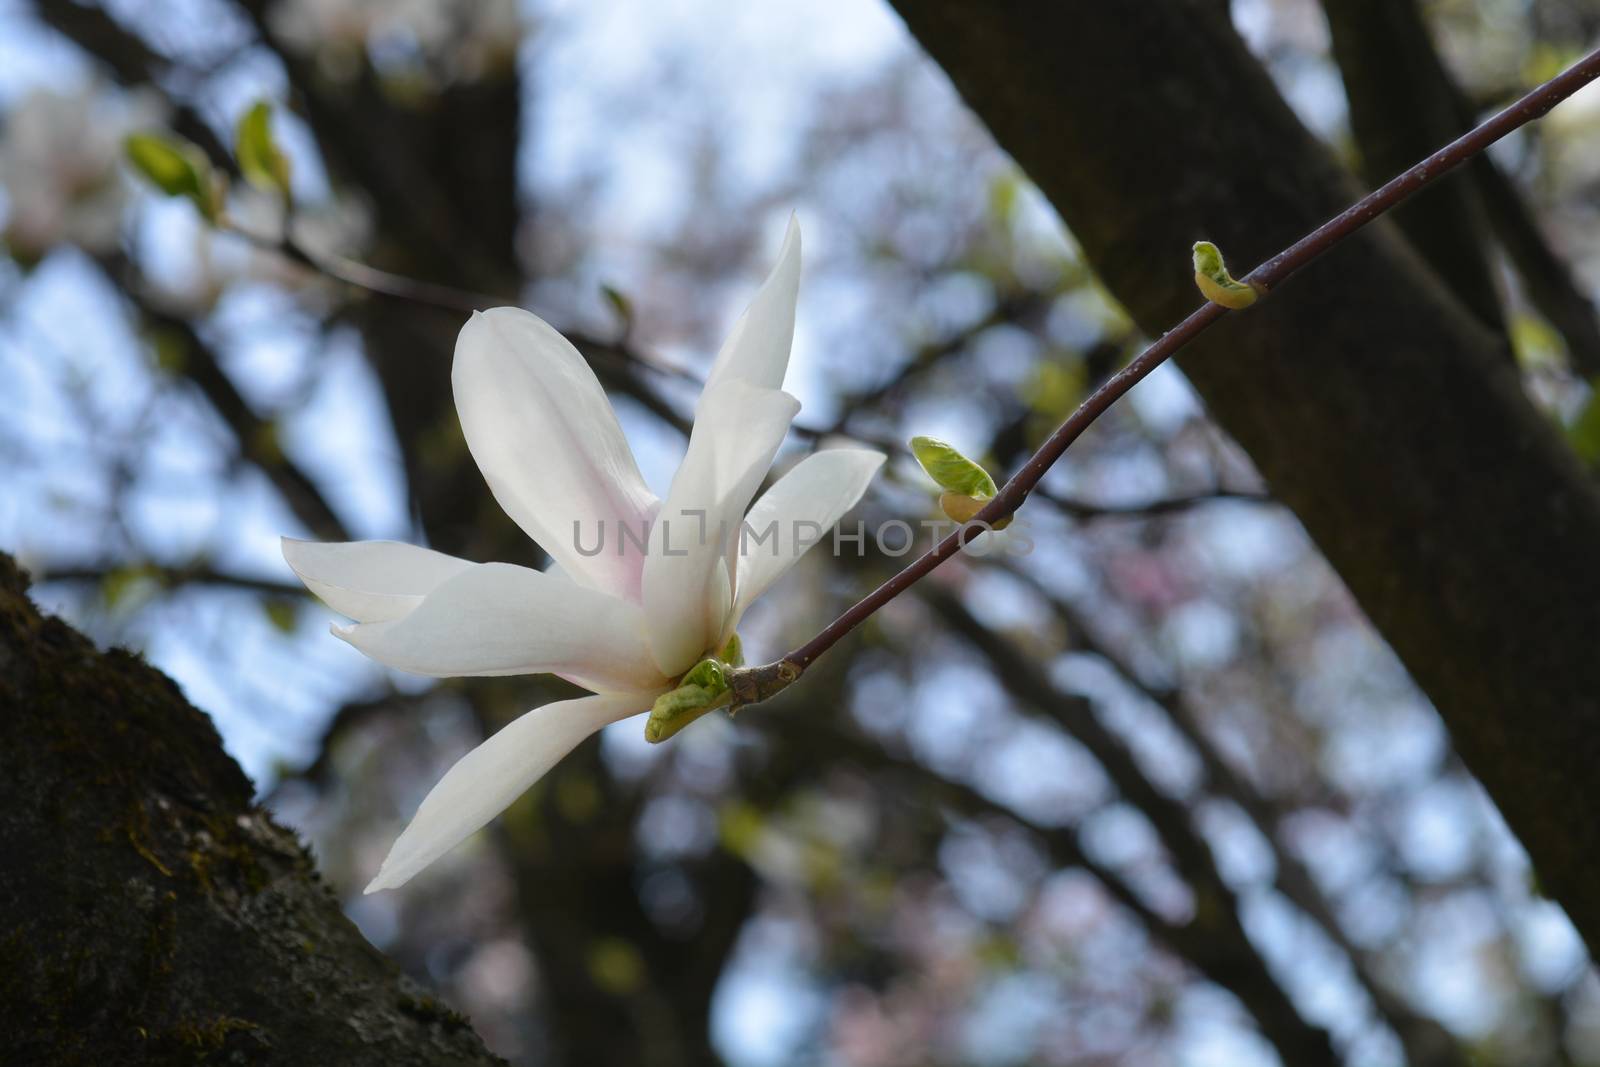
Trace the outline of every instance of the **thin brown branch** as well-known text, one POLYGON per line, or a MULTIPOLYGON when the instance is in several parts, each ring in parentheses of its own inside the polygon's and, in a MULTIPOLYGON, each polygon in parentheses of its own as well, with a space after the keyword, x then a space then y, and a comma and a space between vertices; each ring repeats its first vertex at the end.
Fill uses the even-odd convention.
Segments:
MULTIPOLYGON (((1563 338, 1572 367, 1586 376, 1600 375, 1600 323, 1595 309, 1531 213, 1521 191, 1493 158, 1483 155, 1474 160, 1462 178, 1396 215, 1396 220, 1471 311, 1500 325, 1498 300, 1486 272, 1484 229, 1497 239, 1522 282, 1528 300, 1563 338)), ((1352 126, 1360 144, 1367 173, 1397 170, 1422 147, 1471 127, 1482 108, 1464 92, 1442 62, 1415 0, 1322 0, 1351 103, 1352 126), (1393 107, 1394 100, 1406 100, 1406 108, 1393 107)))
MULTIPOLYGON (((1433 45, 1418 0, 1321 0, 1331 34, 1332 51, 1341 72, 1349 105, 1350 127, 1359 148, 1359 169, 1371 185, 1401 171, 1421 153, 1469 129, 1474 121, 1457 107, 1455 88, 1433 45)), ((1504 336, 1504 315, 1490 260, 1487 221, 1470 170, 1395 211, 1391 219, 1467 313, 1504 336)))
MULTIPOLYGON (((1207 302, 1143 351, 1136 359, 1094 391, 1005 485, 977 516, 846 611, 817 635, 782 658, 802 670, 850 631, 963 548, 972 539, 1014 513, 1047 472, 1086 429, 1130 389, 1227 313, 1221 306, 1207 302)), ((1600 75, 1600 50, 1595 51, 1560 75, 1530 92, 1516 103, 1402 173, 1249 273, 1244 280, 1266 291, 1423 188, 1466 163, 1496 141, 1542 115, 1600 75)))
POLYGON ((311 250, 288 232, 278 235, 264 234, 230 220, 223 220, 222 229, 265 251, 272 252, 311 272, 368 293, 464 314, 517 302, 511 296, 471 291, 384 271, 345 257, 311 250))
MULTIPOLYGON (((312 251, 288 233, 278 236, 263 234, 231 222, 224 229, 263 250, 277 254, 308 271, 372 295, 451 312, 468 314, 497 306, 517 306, 520 302, 513 297, 461 289, 385 271, 346 257, 312 251)), ((607 340, 577 331, 563 331, 563 335, 586 357, 601 378, 687 437, 690 421, 643 381, 638 371, 645 370, 672 379, 698 384, 702 381, 694 372, 648 353, 624 340, 607 340)))

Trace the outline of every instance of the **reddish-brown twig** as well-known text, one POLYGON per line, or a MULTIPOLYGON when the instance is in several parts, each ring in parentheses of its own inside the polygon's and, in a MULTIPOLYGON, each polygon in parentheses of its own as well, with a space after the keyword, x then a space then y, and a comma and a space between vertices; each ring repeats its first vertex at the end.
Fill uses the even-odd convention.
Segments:
MULTIPOLYGON (((852 606, 805 643, 768 668, 785 665, 784 686, 855 627, 959 551, 972 538, 1014 513, 1051 467, 1094 421, 1146 376, 1228 312, 1208 301, 1093 392, 1064 422, 973 519, 852 606)), ((1595 50, 1578 63, 1448 145, 1430 155, 1252 271, 1242 280, 1268 290, 1413 194, 1446 175, 1516 129, 1541 116, 1600 75, 1600 50, 1595 50)))

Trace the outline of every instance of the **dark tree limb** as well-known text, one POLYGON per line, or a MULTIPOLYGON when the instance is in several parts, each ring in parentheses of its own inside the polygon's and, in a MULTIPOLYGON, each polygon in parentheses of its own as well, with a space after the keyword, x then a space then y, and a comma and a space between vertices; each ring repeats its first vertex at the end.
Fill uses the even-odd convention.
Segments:
POLYGON ((193 383, 233 434, 241 454, 267 477, 299 520, 320 540, 347 541, 352 537, 322 491, 309 474, 285 456, 277 444, 277 434, 271 423, 256 413, 223 368, 217 354, 187 319, 168 313, 132 296, 147 329, 164 333, 166 343, 176 346, 181 354, 180 375, 193 383))
POLYGON ((1491 227, 1521 281, 1529 302, 1563 338, 1571 366, 1587 377, 1600 376, 1600 320, 1593 302, 1580 288, 1567 263, 1557 253, 1513 181, 1490 156, 1479 159, 1469 174, 1477 187, 1491 227))
POLYGON ((41 616, 25 596, 26 580, 8 557, 0 556, 0 849, 0 1019, 8 1062, 61 1064, 204 1063, 394 1065, 496 1064, 464 1018, 406 979, 344 917, 301 842, 252 803, 252 784, 223 750, 211 720, 187 703, 171 681, 129 652, 101 652, 59 620, 41 616))
MULTIPOLYGON (((1528 402, 1500 339, 1467 314, 1385 223, 1370 227, 1280 287, 1260 307, 1217 324, 1179 360, 1216 417, 1247 451, 1278 497, 1291 507, 1443 716, 1459 749, 1530 854, 1545 891, 1562 904, 1593 950, 1600 939, 1600 823, 1574 815, 1600 807, 1600 660, 1591 649, 1600 606, 1600 496, 1558 434, 1528 402)), ((1057 207, 1100 276, 1151 336, 1185 316, 1197 302, 1185 261, 1192 240, 1215 239, 1239 265, 1261 261, 1357 198, 1349 177, 1297 119, 1227 22, 1200 0, 1150 0, 1136 5, 896 0, 896 9, 995 135, 1057 207)))
MULTIPOLYGON (((1534 219, 1520 191, 1490 155, 1474 159, 1465 172, 1394 212, 1396 223, 1462 301, 1485 321, 1498 323, 1498 307, 1484 302, 1496 298, 1483 248, 1490 233, 1496 238, 1519 276, 1528 299, 1562 337, 1574 368, 1588 376, 1600 374, 1600 317, 1534 219)), ((1438 144, 1472 127, 1477 109, 1445 69, 1415 0, 1322 0, 1350 103, 1352 129, 1361 148, 1364 175, 1370 183, 1386 179, 1438 144)))
MULTIPOLYGON (((1335 56, 1345 85, 1352 132, 1359 147, 1362 177, 1376 188, 1436 148, 1465 132, 1473 122, 1459 110, 1457 91, 1431 43, 1426 25, 1414 0, 1323 0, 1335 56)), ((1392 220, 1467 311, 1491 327, 1504 329, 1504 317, 1488 254, 1488 228, 1478 189, 1468 176, 1472 169, 1488 162, 1486 155, 1393 211, 1392 220)))
POLYGON ((639 886, 649 872, 636 841, 638 819, 649 796, 637 784, 620 781, 604 767, 597 740, 592 740, 558 766, 530 799, 511 811, 503 828, 509 844, 502 854, 515 873, 519 910, 541 968, 551 979, 542 991, 544 1015, 556 1021, 553 1055, 564 1064, 648 1064, 657 1067, 717 1067, 723 1062, 710 1041, 711 1001, 732 946, 754 908, 758 883, 755 873, 738 857, 718 847, 679 863, 678 872, 698 901, 697 916, 679 929, 663 928, 645 907, 639 886), (575 800, 590 797, 594 806, 575 800))
POLYGON ((370 196, 384 249, 407 261, 401 272, 455 286, 499 291, 516 275, 514 241, 520 214, 515 162, 520 143, 520 84, 513 69, 486 73, 482 78, 447 85, 425 108, 398 101, 369 62, 363 61, 352 80, 334 85, 319 75, 314 62, 274 33, 268 0, 238 0, 236 6, 282 63, 299 107, 333 176, 370 196))
POLYGON ((160 307, 144 296, 136 267, 121 255, 106 255, 98 263, 112 285, 125 295, 140 331, 172 352, 175 374, 193 384, 232 433, 241 456, 261 471, 301 522, 319 539, 339 541, 351 539, 346 527, 323 492, 309 474, 282 453, 273 424, 254 410, 229 377, 215 351, 190 320, 160 307))

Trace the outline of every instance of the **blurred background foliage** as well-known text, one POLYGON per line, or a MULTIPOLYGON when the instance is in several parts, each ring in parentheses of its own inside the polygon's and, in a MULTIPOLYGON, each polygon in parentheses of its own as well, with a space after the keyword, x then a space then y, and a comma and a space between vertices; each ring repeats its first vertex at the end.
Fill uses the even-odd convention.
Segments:
MULTIPOLYGON (((433 682, 386 673, 325 633, 330 613, 304 596, 277 555, 278 535, 404 539, 477 559, 541 560, 494 506, 466 453, 448 393, 448 366, 462 311, 343 285, 304 264, 341 258, 534 309, 573 336, 613 394, 647 477, 660 492, 679 456, 693 383, 772 257, 789 211, 801 214, 808 252, 790 387, 806 404, 788 459, 839 435, 889 446, 896 458, 858 513, 865 526, 934 516, 933 495, 899 442, 929 432, 1008 472, 1141 341, 1048 209, 884 8, 843 0, 752 4, 552 0, 5 0, 0 3, 0 487, 0 545, 35 571, 40 600, 101 640, 140 648, 214 715, 227 744, 283 819, 302 830, 366 936, 468 1013, 491 1046, 516 1064, 1273 1064, 1330 1035, 1337 1063, 1532 1064, 1600 1063, 1600 982, 1561 912, 1541 899, 1521 851, 1454 754, 1440 722, 1307 540, 1169 366, 1143 385, 1077 445, 1023 512, 1033 554, 953 562, 831 654, 780 701, 649 749, 635 720, 586 745, 490 828, 399 893, 357 895, 420 798, 454 759, 520 711, 564 694, 543 678, 433 682), (154 196, 121 163, 126 133, 176 130, 228 172, 235 121, 263 97, 293 166, 294 211, 235 180, 226 210, 256 241, 212 230, 188 203, 154 196)), ((1600 32, 1594 0, 1433 0, 1422 7, 1444 66, 1474 111, 1495 106, 1561 69, 1600 32)), ((1496 149, 1494 160, 1587 297, 1600 282, 1600 100, 1591 92, 1496 149)), ((1529 390, 1590 460, 1600 459, 1600 418, 1580 337, 1542 304, 1504 237, 1480 235, 1529 390)), ((1361 169, 1339 63, 1317 0, 1233 0, 1233 21, 1304 120, 1361 169)), ((869 547, 814 553, 747 624, 746 646, 758 661, 804 638, 899 562, 869 547)), ((1187 271, 1183 248, 1149 270, 1187 271)))

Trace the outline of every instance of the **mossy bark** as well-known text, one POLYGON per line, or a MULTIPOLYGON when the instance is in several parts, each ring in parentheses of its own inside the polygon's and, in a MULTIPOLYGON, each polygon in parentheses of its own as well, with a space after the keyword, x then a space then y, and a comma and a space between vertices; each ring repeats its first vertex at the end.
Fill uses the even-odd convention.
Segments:
POLYGON ((414 1065, 502 1063, 486 1051, 466 1020, 402 976, 346 919, 301 842, 252 803, 252 784, 224 750, 209 718, 189 704, 169 679, 127 651, 101 652, 60 620, 42 616, 26 597, 26 580, 11 560, 0 554, 0 1024, 6 1063, 57 1065, 147 1063, 414 1065))

